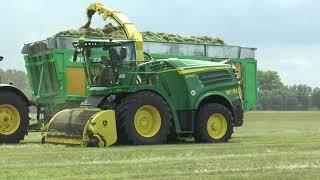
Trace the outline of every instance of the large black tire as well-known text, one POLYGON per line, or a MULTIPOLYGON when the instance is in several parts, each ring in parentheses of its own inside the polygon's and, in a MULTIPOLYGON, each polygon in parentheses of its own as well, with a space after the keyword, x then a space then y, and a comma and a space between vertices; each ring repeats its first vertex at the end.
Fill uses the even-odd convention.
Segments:
POLYGON ((194 137, 197 142, 210 143, 228 142, 229 138, 230 139, 233 132, 233 117, 231 111, 226 107, 220 104, 214 103, 209 103, 211 104, 206 104, 200 107, 197 114, 197 118, 195 122, 195 124, 194 137), (215 130, 214 128, 215 125, 212 125, 212 123, 208 125, 208 122, 211 116, 212 118, 214 114, 215 115, 219 117, 220 117, 220 121, 225 123, 225 128, 220 128, 223 126, 217 126, 215 130), (215 136, 211 134, 218 131, 217 136, 215 136), (211 127, 214 130, 210 130, 211 127))
POLYGON ((125 144, 145 145, 154 144, 161 144, 167 142, 167 138, 170 132, 171 122, 172 117, 168 106, 166 102, 160 96, 155 93, 149 92, 140 92, 135 94, 127 96, 124 98, 118 108, 117 113, 118 135, 120 144, 125 144), (148 105, 156 108, 160 115, 161 119, 161 123, 160 128, 154 136, 150 137, 146 137, 140 134, 136 128, 134 123, 134 119, 137 111, 142 107, 148 105))
POLYGON ((29 108, 27 104, 22 97, 21 97, 13 92, 9 91, 2 91, 0 95, 0 105, 2 105, 6 104, 11 105, 16 108, 16 109, 19 113, 20 117, 20 124, 16 131, 11 134, 1 134, 0 132, 0 143, 19 143, 27 135, 27 131, 29 124, 29 108))

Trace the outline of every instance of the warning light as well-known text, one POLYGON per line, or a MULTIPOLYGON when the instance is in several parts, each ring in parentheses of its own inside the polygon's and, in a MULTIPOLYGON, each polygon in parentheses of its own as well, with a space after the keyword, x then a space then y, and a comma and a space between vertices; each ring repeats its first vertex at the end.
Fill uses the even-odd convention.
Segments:
POLYGON ((112 42, 113 38, 111 35, 108 37, 109 42, 112 42))

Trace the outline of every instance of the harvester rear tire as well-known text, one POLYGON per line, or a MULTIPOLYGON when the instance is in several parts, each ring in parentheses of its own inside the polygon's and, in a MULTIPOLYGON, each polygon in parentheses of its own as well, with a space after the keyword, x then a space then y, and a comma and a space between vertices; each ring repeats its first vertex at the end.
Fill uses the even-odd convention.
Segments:
POLYGON ((211 103, 203 105, 199 108, 197 116, 197 120, 195 122, 194 139, 195 137, 196 142, 209 143, 215 143, 228 142, 228 140, 232 138, 231 137, 233 132, 233 117, 231 112, 228 108, 223 105, 215 103, 211 103), (216 124, 215 123, 219 125, 213 125, 212 124, 216 124), (212 128, 214 130, 209 130, 212 128), (213 121, 218 121, 216 122, 213 121))
POLYGON ((126 96, 122 101, 118 108, 117 112, 118 134, 119 143, 124 144, 146 145, 155 144, 162 144, 167 142, 167 139, 170 132, 171 124, 171 120, 172 118, 170 110, 167 104, 162 97, 155 93, 151 92, 138 92, 138 93, 131 95, 126 96), (159 112, 161 120, 160 128, 155 135, 148 137, 141 135, 138 131, 135 126, 135 117, 137 112, 144 106, 151 106, 155 108, 159 112))
POLYGON ((29 113, 29 108, 27 104, 22 97, 19 96, 13 92, 7 91, 3 92, 1 92, 0 97, 0 105, 4 105, 5 104, 10 105, 16 108, 16 109, 19 113, 20 117, 20 124, 16 131, 11 134, 1 134, 0 132, 0 143, 18 143, 22 140, 24 139, 28 132, 29 120, 30 120, 29 113))

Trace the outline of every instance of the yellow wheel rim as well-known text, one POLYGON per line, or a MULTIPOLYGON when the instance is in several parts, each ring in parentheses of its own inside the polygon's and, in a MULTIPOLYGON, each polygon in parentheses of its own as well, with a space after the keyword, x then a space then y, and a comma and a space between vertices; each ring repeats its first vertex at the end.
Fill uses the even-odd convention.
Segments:
POLYGON ((227 123, 226 119, 222 114, 216 113, 209 117, 207 124, 207 129, 209 136, 215 139, 219 139, 223 137, 226 133, 227 129, 227 123))
POLYGON ((161 119, 160 112, 153 106, 149 105, 145 105, 145 106, 140 107, 135 114, 134 119, 134 125, 136 130, 141 136, 146 137, 152 137, 158 133, 160 129, 161 125, 161 119))
POLYGON ((16 132, 20 125, 20 114, 18 110, 13 106, 8 104, 2 104, 4 105, 0 105, 0 134, 6 135, 10 135, 16 132))

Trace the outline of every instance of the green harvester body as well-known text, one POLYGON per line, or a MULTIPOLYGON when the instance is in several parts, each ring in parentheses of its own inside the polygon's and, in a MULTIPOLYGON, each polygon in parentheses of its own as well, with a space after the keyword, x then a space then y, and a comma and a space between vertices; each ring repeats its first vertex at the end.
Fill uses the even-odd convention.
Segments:
MULTIPOLYGON (((237 46, 219 46, 204 44, 178 43, 148 41, 144 43, 145 51, 154 59, 150 61, 142 60, 136 60, 134 67, 131 62, 123 67, 127 67, 119 72, 119 82, 111 87, 102 87, 92 86, 93 79, 88 78, 84 70, 83 62, 79 60, 74 61, 74 48, 72 43, 78 40, 78 37, 62 36, 25 45, 22 51, 24 58, 29 79, 33 94, 33 99, 41 109, 42 119, 46 123, 57 112, 63 109, 76 107, 89 96, 87 100, 94 96, 107 97, 111 95, 120 96, 141 91, 151 91, 160 94, 166 101, 170 107, 174 121, 174 125, 177 133, 185 133, 190 134, 193 130, 193 123, 196 111, 201 104, 206 101, 218 101, 231 108, 234 114, 239 114, 239 118, 235 118, 235 126, 242 126, 241 110, 251 110, 257 102, 257 81, 256 77, 257 63, 254 57, 255 48, 244 48, 237 46), (228 64, 222 63, 228 60, 228 64), (240 73, 241 77, 237 77, 240 73)), ((101 61, 101 57, 105 56, 104 51, 98 48, 91 51, 90 58, 97 62, 101 61)), ((100 74, 100 70, 92 74, 100 74)), ((98 106, 94 102, 92 106, 98 106)), ((144 58, 148 59, 149 55, 144 58)))
MULTIPOLYGON (((155 93, 163 97, 165 101, 168 105, 171 111, 173 119, 173 124, 175 128, 175 133, 181 137, 192 134, 196 117, 196 113, 201 104, 209 102, 218 102, 223 104, 231 109, 235 116, 234 123, 235 126, 242 126, 243 114, 242 104, 238 90, 239 85, 234 70, 233 66, 215 62, 187 59, 168 59, 164 60, 154 60, 142 63, 125 72, 120 72, 120 77, 124 77, 114 86, 110 87, 90 87, 90 95, 84 106, 92 106, 101 108, 112 95, 117 103, 117 97, 124 97, 129 95, 147 91, 155 93), (94 96, 94 100, 90 99, 94 96)), ((118 105, 114 104, 112 110, 118 105)))

